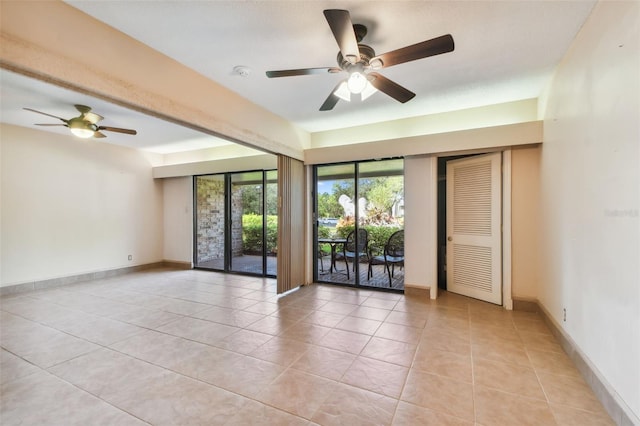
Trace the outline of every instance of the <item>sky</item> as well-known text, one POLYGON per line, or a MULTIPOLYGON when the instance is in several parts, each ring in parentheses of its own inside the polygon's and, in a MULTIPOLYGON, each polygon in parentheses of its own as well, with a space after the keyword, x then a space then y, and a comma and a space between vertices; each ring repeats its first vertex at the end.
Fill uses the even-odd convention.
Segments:
POLYGON ((329 194, 332 193, 332 189, 334 182, 335 181, 319 181, 318 184, 318 194, 327 193, 329 194))

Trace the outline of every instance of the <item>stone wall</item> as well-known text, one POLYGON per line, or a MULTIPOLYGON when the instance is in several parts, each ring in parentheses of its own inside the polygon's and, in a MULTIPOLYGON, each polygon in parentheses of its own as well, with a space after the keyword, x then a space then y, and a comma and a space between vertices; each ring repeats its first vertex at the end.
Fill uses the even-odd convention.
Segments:
MULTIPOLYGON (((217 259, 223 259, 225 243, 224 228, 225 211, 224 180, 210 179, 203 177, 198 177, 196 190, 197 196, 196 208, 197 212, 197 256, 196 263, 217 259)), ((232 254, 234 257, 243 255, 242 224, 243 207, 242 202, 242 186, 235 186, 232 191, 231 199, 232 223, 232 235, 231 239, 232 249, 232 254)))
POLYGON ((196 264, 201 262, 205 262, 211 260, 224 258, 224 180, 213 180, 205 178, 196 178, 196 196, 197 224, 196 228, 197 248, 196 264))

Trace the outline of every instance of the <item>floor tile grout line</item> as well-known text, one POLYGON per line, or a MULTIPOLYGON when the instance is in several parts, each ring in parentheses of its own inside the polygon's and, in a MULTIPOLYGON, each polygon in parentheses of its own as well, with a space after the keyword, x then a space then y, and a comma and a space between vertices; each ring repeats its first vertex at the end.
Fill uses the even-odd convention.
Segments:
MULTIPOLYGON (((59 363, 44 367, 35 364, 19 355, 16 354, 2 346, 2 349, 28 363, 36 368, 40 371, 45 373, 77 389, 82 392, 92 396, 115 408, 116 409, 144 422, 144 423, 151 424, 144 420, 125 410, 94 394, 55 374, 50 370, 60 365, 103 349, 110 349, 105 347, 96 348, 90 351, 75 356, 59 363)), ((14 379, 12 381, 22 380, 27 377, 38 373, 36 371, 14 379)), ((3 387, 5 384, 10 382, 3 383, 3 387)))
MULTIPOLYGON (((209 386, 231 393, 239 397, 268 405, 270 405, 256 398, 266 388, 285 372, 288 368, 284 368, 282 372, 267 384, 254 396, 248 396, 237 392, 237 391, 223 387, 219 385, 211 383, 196 377, 191 376, 156 363, 138 357, 118 350, 114 348, 109 348, 105 348, 119 354, 155 367, 167 372, 170 372, 177 375, 203 384, 209 386)), ((282 409, 274 406, 270 407, 283 411, 282 409)), ((238 355, 248 357, 250 356, 247 355, 238 354, 238 355)), ((269 362, 270 361, 260 360, 261 361, 269 362)), ((289 413, 294 415, 294 413, 289 413)))
MULTIPOLYGON (((388 313, 384 320, 381 320, 377 328, 373 332, 367 333, 368 332, 361 333, 351 330, 344 330, 337 327, 339 322, 334 324, 330 329, 357 333, 368 336, 367 342, 361 348, 359 352, 355 356, 345 371, 338 380, 327 378, 322 376, 318 376, 344 385, 354 387, 360 389, 364 389, 365 391, 377 393, 377 392, 364 388, 343 383, 342 380, 349 369, 359 357, 368 358, 366 355, 362 355, 364 350, 374 337, 383 339, 387 337, 376 336, 376 334, 383 324, 392 324, 411 327, 405 324, 397 324, 387 321, 390 312, 401 312, 405 314, 409 314, 411 310, 405 307, 403 311, 395 309, 399 306, 399 300, 395 300, 388 313)), ((469 331, 467 338, 470 349, 471 374, 472 386, 474 390, 473 394, 474 402, 473 400, 474 408, 474 418, 477 422, 477 406, 475 400, 475 389, 477 385, 475 379, 476 375, 474 370, 475 366, 475 361, 476 351, 473 347, 473 334, 471 328, 472 321, 471 316, 473 306, 472 303, 465 303, 465 308, 467 315, 466 321, 468 325, 469 331)), ((419 345, 423 343, 421 338, 424 336, 428 326, 433 318, 430 311, 422 327, 420 327, 420 335, 416 343, 416 347, 413 354, 412 360, 402 386, 399 397, 397 398, 390 397, 396 400, 395 410, 392 417, 392 421, 396 414, 410 373, 414 366, 416 357, 418 352, 419 345)), ((251 357, 251 355, 223 348, 220 348, 214 344, 207 343, 181 336, 173 335, 169 333, 162 333, 156 329, 170 323, 170 322, 154 328, 152 327, 144 327, 133 324, 141 328, 141 333, 148 331, 152 331, 161 333, 178 338, 194 342, 229 352, 235 353, 239 356, 250 358, 261 359, 259 358, 251 357)), ((531 360, 530 353, 531 348, 527 347, 524 343, 523 337, 521 333, 525 331, 516 326, 516 322, 512 316, 511 318, 511 322, 517 335, 521 345, 525 352, 538 381, 538 385, 544 390, 540 381, 539 373, 540 373, 538 369, 533 367, 531 360)), ((301 342, 310 346, 295 359, 285 366, 280 374, 269 383, 272 383, 285 372, 289 370, 297 370, 294 366, 297 361, 308 352, 310 347, 315 346, 322 347, 314 342, 305 341, 301 339, 293 339, 299 342, 301 342)), ((258 400, 253 397, 249 397, 198 379, 161 366, 157 366, 166 371, 170 371, 174 373, 206 384, 210 386, 216 387, 246 398, 251 399, 263 404, 268 405, 263 402, 258 400)), ((451 305, 441 305, 441 306, 430 304, 425 304, 425 306, 430 308, 434 306, 447 310, 461 310, 457 304, 451 305)), ((314 297, 314 293, 309 292, 304 298, 300 298, 300 300, 286 305, 284 306, 295 306, 297 302, 304 302, 305 297, 310 299, 314 297)), ((332 296, 330 300, 325 301, 323 305, 332 301, 339 301, 343 293, 337 293, 332 296)), ((219 324, 223 324, 217 322, 191 316, 194 314, 178 315, 182 318, 194 318, 219 324)), ((371 298, 371 294, 358 301, 356 306, 363 307, 366 301, 371 298)), ((42 324, 25 317, 21 317, 24 319, 31 322, 42 325, 46 327, 53 328, 61 332, 65 333, 64 331, 51 327, 46 324, 42 324)), ((355 318, 359 318, 361 317, 352 316, 353 311, 343 315, 341 321, 349 317, 355 318)), ((172 297, 161 295, 163 297, 175 300, 186 300, 179 297, 172 297)), ((129 324, 129 323, 119 320, 110 316, 105 316, 105 318, 129 324)), ((232 334, 234 334, 242 330, 255 331, 245 328, 249 325, 240 328, 232 334)), ((275 312, 270 314, 261 314, 263 318, 272 317, 275 312)), ((250 300, 256 302, 246 307, 257 305, 256 304, 260 301, 254 301, 254 299, 245 299, 246 300, 250 300)), ((244 311, 246 308, 231 308, 236 311, 244 311)), ((549 399, 545 392, 546 401, 548 406, 550 405, 549 399)), ((397 365, 392 362, 381 360, 376 360, 379 361, 397 365)), ((126 340, 135 336, 135 335, 121 339, 121 341, 126 340)), ((514 395, 513 393, 496 390, 499 392, 514 395)), ((236 297, 232 299, 244 299, 241 295, 236 297)), ((92 294, 91 297, 102 297, 104 296, 92 294)), ((159 309, 153 309, 154 311, 161 312, 167 312, 159 309)), ((307 374, 315 375, 314 373, 302 370, 307 374)), ((72 360, 86 354, 82 354, 70 359, 72 360)), ((106 345, 107 350, 114 350, 114 349, 106 345)), ((278 336, 274 336, 269 334, 271 340, 275 337, 280 337, 278 336)), ((298 306, 298 308, 309 309, 308 307, 298 306)), ((542 352, 547 352, 554 353, 556 352, 541 350, 538 348, 542 352)), ((296 323, 302 323, 303 319, 299 319, 296 323)), ((89 341, 99 346, 105 347, 105 346, 89 341)), ((311 309, 312 312, 319 312, 315 309, 311 309)), ((281 411, 283 410, 277 407, 272 407, 281 411)), ((88 294, 84 292, 77 292, 81 294, 88 294)), ((131 357, 130 355, 122 353, 123 355, 131 357)), ((146 294, 157 295, 152 293, 144 293, 146 294)), ((66 306, 62 305, 68 309, 73 309, 66 306)), ((92 350, 95 351, 100 350, 97 348, 92 350)), ((553 374, 553 372, 545 372, 545 373, 553 374)), ((393 340, 395 341, 402 342, 402 340, 393 340)), ((206 305, 213 306, 208 303, 205 303, 206 305)), ((12 314, 13 315, 20 317, 20 315, 12 314)), ((262 361, 271 362, 267 360, 260 360, 262 361)), ((202 302, 193 302, 197 304, 202 302)), ((72 334, 73 337, 79 337, 72 334)), ((144 360, 139 360, 145 362, 149 362, 144 360)), ((332 351, 337 349, 331 348, 332 351)), ((117 301, 118 303, 122 303, 121 301, 117 301)), ((80 312, 86 313, 84 310, 80 312)), ((383 395, 382 393, 378 393, 379 395, 383 395)), ((535 330, 531 330, 530 331, 535 332, 535 330)), ((316 299, 317 300, 324 300, 322 299, 316 299)), ((178 321, 180 318, 176 318, 178 321)), ((375 321, 379 320, 371 319, 375 321)), ((407 367, 401 365, 401 367, 407 367)), ((41 367, 35 366, 41 369, 41 367)), ((265 389, 267 385, 262 389, 265 389)), ((155 365, 157 364, 149 363, 155 365)))
POLYGON ((87 394, 99 400, 121 412, 122 412, 143 422, 150 425, 152 424, 134 414, 129 412, 123 408, 113 404, 107 400, 97 395, 96 395, 89 391, 80 387, 73 383, 68 381, 61 377, 45 369, 44 371, 50 375, 77 389, 82 392, 87 394))
MULTIPOLYGON (((241 394, 233 390, 211 383, 205 381, 196 377, 190 376, 183 373, 138 357, 132 355, 118 350, 114 348, 107 347, 102 349, 108 349, 121 355, 158 368, 165 372, 169 372, 185 378, 191 380, 198 382, 204 385, 213 387, 233 394, 244 399, 251 400, 260 403, 265 403, 261 401, 249 396, 241 394)), ((71 382, 67 382, 64 378, 58 376, 51 372, 47 371, 50 374, 68 383, 82 391, 92 395, 97 398, 113 406, 122 411, 126 412, 126 410, 114 405, 98 396, 93 394, 87 390, 79 387, 71 382)), ((149 424, 152 424, 143 419, 139 419, 149 424)), ((137 416, 127 412, 126 413, 138 418, 137 416)), ((271 407, 281 411, 283 411, 277 407, 271 407)), ((71 360, 71 359, 59 364, 60 365, 71 360)), ((88 355, 86 353, 80 356, 88 355)))

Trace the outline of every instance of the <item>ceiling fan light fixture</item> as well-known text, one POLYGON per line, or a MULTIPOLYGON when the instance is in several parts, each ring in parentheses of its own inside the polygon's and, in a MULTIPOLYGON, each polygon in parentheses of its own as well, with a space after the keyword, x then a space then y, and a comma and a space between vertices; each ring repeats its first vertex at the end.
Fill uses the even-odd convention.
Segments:
POLYGON ((81 121, 76 121, 70 120, 69 124, 69 128, 72 134, 80 138, 84 139, 93 137, 95 132, 94 125, 90 123, 81 121))
POLYGON ((94 135, 94 131, 84 128, 71 128, 70 130, 72 134, 76 136, 77 137, 85 139, 90 138, 94 135))
POLYGON ((361 95, 361 101, 363 101, 368 98, 372 95, 377 92, 377 89, 368 81, 367 81, 364 89, 362 90, 361 95))
POLYGON ((334 92, 334 95, 345 101, 350 102, 351 98, 351 92, 348 87, 348 83, 345 81, 343 81, 334 92))
POLYGON ((368 82, 365 75, 359 71, 354 71, 356 72, 352 72, 347 82, 348 90, 353 94, 358 94, 362 92, 365 88, 368 82))

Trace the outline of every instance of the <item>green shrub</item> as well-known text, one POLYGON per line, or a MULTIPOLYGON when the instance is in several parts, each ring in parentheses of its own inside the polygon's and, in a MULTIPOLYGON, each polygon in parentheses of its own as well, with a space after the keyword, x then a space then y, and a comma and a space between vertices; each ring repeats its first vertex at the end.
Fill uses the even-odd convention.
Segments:
MULTIPOLYGON (((368 244, 369 250, 374 254, 372 255, 382 254, 385 245, 392 234, 397 231, 403 229, 402 226, 397 225, 395 226, 387 226, 365 225, 360 227, 367 230, 369 238, 368 244)), ((348 234, 355 229, 355 224, 347 222, 341 226, 339 225, 336 229, 336 234, 342 238, 347 238, 348 234)))
POLYGON ((331 230, 332 228, 325 226, 319 226, 318 229, 318 238, 330 238, 331 236, 331 230))
POLYGON ((364 228, 368 231, 369 237, 369 248, 371 252, 374 255, 382 254, 384 247, 388 240, 391 235, 398 230, 403 228, 399 226, 365 226, 364 228))
MULTIPOLYGON (((250 254, 262 254, 263 218, 261 215, 253 214, 247 214, 242 216, 243 242, 243 253, 250 254)), ((267 215, 267 233, 266 237, 267 249, 267 254, 274 254, 277 250, 277 216, 273 215, 267 215)))
MULTIPOLYGON (((318 238, 331 238, 332 232, 333 227, 322 226, 318 226, 318 238)), ((319 244, 319 250, 328 255, 331 251, 329 244, 321 244, 323 243, 319 244)))
MULTIPOLYGON (((243 229, 243 253, 250 254, 262 254, 262 216, 255 214, 247 214, 242 217, 243 229)), ((387 226, 365 225, 361 227, 368 231, 369 239, 369 249, 374 255, 381 254, 388 239, 393 233, 401 229, 403 226, 387 226)), ((267 215, 267 254, 276 254, 277 250, 277 215, 267 215)), ((341 238, 346 238, 351 231, 355 228, 353 220, 346 220, 340 222, 335 229, 335 236, 341 238)), ((324 226, 318 226, 318 238, 330 238, 332 233, 333 228, 324 226)), ((320 250, 327 251, 327 247, 320 247, 320 250)))
POLYGON ((336 235, 341 238, 347 238, 348 234, 354 230, 356 226, 352 225, 343 225, 345 226, 337 227, 336 230, 336 235))
POLYGON ((267 215, 267 254, 277 254, 278 227, 278 219, 277 215, 267 215))

